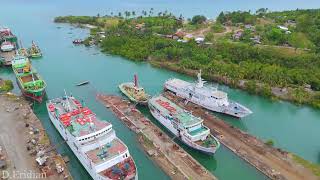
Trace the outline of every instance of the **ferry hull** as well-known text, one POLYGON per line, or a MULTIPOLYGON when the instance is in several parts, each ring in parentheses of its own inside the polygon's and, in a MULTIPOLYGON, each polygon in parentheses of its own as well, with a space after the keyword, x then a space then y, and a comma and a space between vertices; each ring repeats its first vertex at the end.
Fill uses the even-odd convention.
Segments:
MULTIPOLYGON (((56 129, 59 133, 61 137, 65 140, 69 147, 72 151, 74 155, 75 155, 82 165, 94 180, 113 180, 108 178, 103 178, 94 172, 93 171, 93 170, 90 163, 83 157, 81 155, 81 151, 78 151, 80 150, 76 148, 72 140, 72 135, 67 131, 64 128, 60 127, 61 125, 58 119, 51 114, 48 105, 48 103, 46 103, 47 110, 49 117, 50 120, 56 129)), ((130 179, 124 179, 127 180, 138 180, 138 172, 136 168, 136 173, 134 178, 130 179)))
POLYGON ((186 138, 180 135, 179 134, 178 130, 173 127, 170 122, 158 113, 154 111, 153 111, 151 107, 149 107, 151 113, 154 118, 158 120, 161 124, 180 140, 180 141, 189 147, 196 150, 206 154, 209 155, 214 155, 217 149, 218 148, 205 148, 195 144, 190 141, 186 138))
POLYGON ((229 105, 230 107, 211 106, 209 106, 202 101, 195 99, 192 95, 192 98, 189 98, 187 94, 177 92, 175 89, 171 89, 169 86, 168 88, 165 84, 164 89, 165 91, 169 91, 174 93, 177 96, 185 99, 188 101, 212 111, 228 115, 233 117, 240 118, 238 119, 243 118, 247 116, 252 113, 250 110, 241 105, 237 103, 233 103, 229 105), (245 113, 241 113, 231 110, 236 108, 234 107, 238 107, 245 110, 246 111, 245 113))

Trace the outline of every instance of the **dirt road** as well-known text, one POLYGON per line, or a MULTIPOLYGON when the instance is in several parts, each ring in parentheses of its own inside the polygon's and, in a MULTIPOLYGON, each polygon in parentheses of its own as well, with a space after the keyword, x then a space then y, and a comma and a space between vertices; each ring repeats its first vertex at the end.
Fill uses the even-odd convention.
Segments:
MULTIPOLYGON (((29 179, 42 178, 55 180, 64 178, 60 175, 55 173, 49 176, 41 172, 39 167, 35 160, 35 156, 30 155, 27 149, 27 143, 30 139, 31 136, 30 129, 33 125, 32 124, 28 127, 26 127, 26 122, 37 124, 37 129, 39 129, 39 135, 46 133, 43 130, 40 122, 32 112, 29 107, 28 103, 19 97, 14 96, 0 95, 0 144, 2 151, 5 155, 7 164, 7 168, 0 172, 0 178, 17 179, 29 179)), ((56 170, 51 166, 51 173, 56 170)))

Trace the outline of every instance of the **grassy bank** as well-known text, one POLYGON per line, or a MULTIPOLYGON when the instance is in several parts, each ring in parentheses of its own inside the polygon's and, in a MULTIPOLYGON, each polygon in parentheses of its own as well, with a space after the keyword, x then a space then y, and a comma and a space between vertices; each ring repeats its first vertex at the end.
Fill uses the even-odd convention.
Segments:
POLYGON ((293 160, 298 163, 302 165, 304 167, 312 171, 316 176, 320 177, 320 166, 317 164, 311 163, 311 162, 304 159, 294 154, 291 154, 293 160))
MULTIPOLYGON (((286 100, 301 104, 308 104, 320 109, 320 55, 315 51, 309 51, 293 50, 289 48, 274 46, 253 45, 245 42, 234 42, 227 38, 229 34, 227 33, 221 37, 215 39, 215 31, 222 32, 222 23, 218 28, 216 23, 207 20, 201 16, 197 16, 188 21, 180 17, 178 18, 171 15, 158 15, 160 16, 118 17, 87 17, 85 21, 83 16, 78 17, 74 16, 60 17, 56 18, 55 22, 80 23, 84 23, 98 26, 98 28, 91 30, 91 35, 85 42, 88 44, 98 44, 104 52, 122 56, 135 61, 149 61, 154 65, 190 75, 195 75, 195 72, 202 68, 205 78, 223 83, 233 87, 240 88, 254 94, 286 100), (196 43, 195 39, 199 36, 205 36, 205 42, 196 43)), ((232 17, 242 16, 234 13, 232 17)), ((272 20, 271 15, 265 16, 272 20)))
POLYGON ((8 80, 1 80, 0 78, 0 92, 7 92, 12 90, 13 89, 13 85, 12 81, 8 80))

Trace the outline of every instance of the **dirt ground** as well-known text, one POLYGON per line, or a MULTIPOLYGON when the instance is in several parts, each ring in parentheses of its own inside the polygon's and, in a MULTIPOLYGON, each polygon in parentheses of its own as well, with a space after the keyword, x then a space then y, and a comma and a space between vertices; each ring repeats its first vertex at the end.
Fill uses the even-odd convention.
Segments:
MULTIPOLYGON (((56 173, 48 177, 46 175, 42 174, 38 165, 35 160, 36 157, 30 155, 30 151, 27 150, 27 143, 30 139, 30 127, 33 126, 32 124, 28 127, 26 127, 26 122, 30 122, 34 119, 34 122, 38 122, 38 127, 41 135, 41 131, 44 132, 41 125, 40 121, 36 117, 30 110, 28 103, 19 97, 14 96, 0 95, 0 144, 2 152, 5 156, 7 165, 6 169, 2 169, 0 176, 0 179, 7 177, 9 179, 35 179, 35 177, 55 180, 64 178, 56 173)), ((55 169, 51 170, 55 172, 55 169)), ((50 153, 55 153, 54 151, 50 153)))

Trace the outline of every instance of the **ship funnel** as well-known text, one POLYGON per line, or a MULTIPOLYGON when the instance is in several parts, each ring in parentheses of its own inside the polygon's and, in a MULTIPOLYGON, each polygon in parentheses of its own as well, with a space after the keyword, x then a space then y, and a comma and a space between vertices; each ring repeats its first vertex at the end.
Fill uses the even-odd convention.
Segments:
POLYGON ((138 78, 136 74, 134 74, 134 83, 135 87, 138 87, 138 78))

